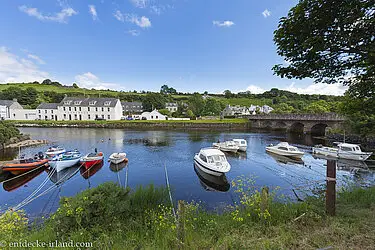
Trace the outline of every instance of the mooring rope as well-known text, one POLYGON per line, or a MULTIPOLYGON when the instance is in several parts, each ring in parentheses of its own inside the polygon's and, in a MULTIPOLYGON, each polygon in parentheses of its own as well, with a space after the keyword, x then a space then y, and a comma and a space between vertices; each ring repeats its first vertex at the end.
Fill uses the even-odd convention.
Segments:
POLYGON ((177 218, 176 213, 174 208, 174 204, 173 202, 170 188, 168 174, 166 164, 165 162, 164 166, 166 178, 167 187, 169 194, 170 201, 172 206, 172 211, 175 218, 177 218))

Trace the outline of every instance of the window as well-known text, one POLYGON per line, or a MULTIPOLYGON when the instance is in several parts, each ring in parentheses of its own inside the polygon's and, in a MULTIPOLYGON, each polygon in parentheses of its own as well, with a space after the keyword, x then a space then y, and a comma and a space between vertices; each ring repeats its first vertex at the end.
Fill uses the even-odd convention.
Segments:
POLYGON ((346 151, 352 151, 352 148, 348 147, 341 147, 341 150, 346 151))
POLYGON ((109 106, 111 103, 111 101, 108 101, 104 102, 105 107, 106 106, 109 106))
POLYGON ((39 119, 41 119, 41 115, 39 115, 39 119))
POLYGON ((204 155, 200 154, 199 156, 202 161, 207 162, 207 159, 204 155))
POLYGON ((80 105, 82 101, 75 101, 74 104, 76 105, 80 105))
POLYGON ((96 106, 96 112, 98 112, 98 108, 96 106))
POLYGON ((66 105, 70 105, 71 103, 71 101, 64 101, 65 106, 66 105))
POLYGON ((79 107, 79 111, 82 111, 82 109, 83 108, 79 107))
POLYGON ((66 119, 66 114, 63 115, 64 119, 66 119))
POLYGON ((153 116, 151 116, 151 119, 153 119, 153 116))
POLYGON ((108 115, 108 120, 110 120, 110 115, 108 115))
POLYGON ((104 115, 102 115, 103 120, 104 119, 104 115))
POLYGON ((69 107, 69 111, 71 111, 71 107, 69 107))
POLYGON ((63 107, 63 111, 66 111, 66 109, 67 108, 63 107))
POLYGON ((77 114, 74 115, 75 119, 76 121, 77 119, 77 114))
POLYGON ((98 118, 98 115, 95 115, 96 119, 98 118))
POLYGON ((89 105, 95 105, 96 101, 91 101, 90 100, 89 105))
POLYGON ((45 113, 47 113, 47 110, 45 110, 45 113))
POLYGON ((104 112, 104 107, 102 107, 102 112, 104 112))
POLYGON ((53 113, 53 108, 51 111, 52 115, 53 113))
POLYGON ((278 149, 286 151, 288 151, 288 148, 284 147, 278 147, 278 149))
POLYGON ((54 119, 54 115, 51 115, 51 119, 53 120, 54 119))
POLYGON ((108 108, 108 112, 110 112, 111 108, 108 108))
POLYGON ((47 116, 45 116, 45 120, 48 120, 47 116))
POLYGON ((91 118, 90 114, 88 114, 88 120, 92 119, 91 118))
POLYGON ((41 113, 41 110, 38 110, 39 113, 41 113))
POLYGON ((156 116, 156 119, 158 119, 158 116, 156 116))
POLYGON ((88 111, 90 111, 90 107, 88 107, 88 111))
POLYGON ((74 107, 74 111, 77 111, 77 109, 78 108, 74 107))

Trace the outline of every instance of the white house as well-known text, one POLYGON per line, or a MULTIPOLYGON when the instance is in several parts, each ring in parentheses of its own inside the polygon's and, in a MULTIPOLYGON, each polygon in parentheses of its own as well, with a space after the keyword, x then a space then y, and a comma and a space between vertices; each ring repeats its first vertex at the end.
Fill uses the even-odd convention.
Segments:
POLYGON ((69 97, 65 97, 57 106, 57 110, 58 120, 93 120, 97 119, 114 120, 120 120, 122 116, 122 108, 120 100, 115 98, 83 98, 69 97))
POLYGON ((36 113, 37 119, 42 120, 58 120, 58 107, 59 103, 41 103, 36 109, 36 113))
POLYGON ((18 117, 17 113, 19 113, 15 110, 19 110, 24 108, 18 103, 16 99, 13 100, 0 100, 0 119, 15 119, 18 117))
POLYGON ((225 109, 223 111, 223 115, 226 116, 237 116, 246 115, 250 115, 248 108, 243 106, 235 106, 227 105, 225 109))
POLYGON ((167 118, 167 117, 163 115, 155 109, 151 112, 143 112, 141 115, 142 119, 151 120, 166 120, 167 118))
POLYGON ((267 105, 260 106, 256 105, 251 105, 249 108, 250 113, 255 116, 257 109, 259 113, 269 114, 270 112, 274 110, 273 108, 267 105))
POLYGON ((176 103, 166 103, 166 105, 165 105, 167 110, 172 113, 177 111, 178 109, 178 104, 176 103))
POLYGON ((126 114, 141 114, 143 111, 143 104, 140 102, 121 102, 122 107, 123 109, 123 113, 126 114))

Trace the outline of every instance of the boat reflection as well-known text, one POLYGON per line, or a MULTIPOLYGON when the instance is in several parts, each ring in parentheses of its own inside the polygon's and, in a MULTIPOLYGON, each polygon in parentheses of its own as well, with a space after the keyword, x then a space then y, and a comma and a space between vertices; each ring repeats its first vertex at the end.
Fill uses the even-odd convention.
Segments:
MULTIPOLYGON (((61 185, 78 173, 80 168, 80 164, 76 164, 76 165, 72 167, 66 168, 60 171, 61 172, 54 171, 52 175, 49 177, 52 182, 58 186, 61 185)), ((53 170, 51 169, 47 169, 49 170, 45 170, 49 173, 53 170)))
POLYGON ((302 159, 289 157, 285 156, 278 155, 270 152, 266 152, 267 154, 273 158, 276 162, 286 164, 295 164, 304 165, 304 161, 302 159))
POLYGON ((103 167, 104 163, 104 161, 101 161, 93 165, 89 168, 87 169, 83 167, 80 168, 80 172, 81 176, 85 179, 88 179, 94 175, 103 167))
POLYGON ((338 170, 348 171, 349 172, 355 174, 367 173, 371 171, 366 163, 367 162, 361 161, 352 160, 344 159, 339 159, 332 157, 320 155, 314 155, 312 156, 316 159, 332 160, 336 161, 336 165, 338 170))
POLYGON ((247 160, 247 152, 238 152, 235 154, 227 154, 227 153, 225 154, 227 158, 233 158, 241 160, 247 160))
POLYGON ((200 183, 205 190, 210 191, 225 192, 229 191, 230 187, 230 184, 224 174, 220 176, 216 176, 208 174, 202 171, 195 163, 194 165, 194 169, 200 181, 200 183))
POLYGON ((127 166, 127 163, 123 162, 122 163, 116 164, 110 163, 110 166, 109 167, 111 171, 116 173, 117 172, 121 171, 123 169, 127 166))
POLYGON ((9 173, 7 178, 8 179, 4 180, 3 186, 3 189, 8 192, 14 191, 15 190, 29 182, 38 176, 42 173, 47 169, 47 166, 42 166, 42 167, 25 172, 18 175, 14 175, 9 173))

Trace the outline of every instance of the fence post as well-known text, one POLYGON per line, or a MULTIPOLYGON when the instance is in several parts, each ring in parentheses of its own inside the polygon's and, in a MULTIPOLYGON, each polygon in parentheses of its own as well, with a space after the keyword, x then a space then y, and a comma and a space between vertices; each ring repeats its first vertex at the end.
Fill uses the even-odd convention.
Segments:
POLYGON ((185 235, 185 206, 184 201, 180 200, 178 201, 177 216, 177 236, 179 248, 183 248, 184 241, 185 235))
POLYGON ((335 215, 336 195, 336 161, 334 160, 327 160, 327 171, 326 182, 327 186, 326 193, 326 214, 333 216, 335 215))

